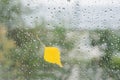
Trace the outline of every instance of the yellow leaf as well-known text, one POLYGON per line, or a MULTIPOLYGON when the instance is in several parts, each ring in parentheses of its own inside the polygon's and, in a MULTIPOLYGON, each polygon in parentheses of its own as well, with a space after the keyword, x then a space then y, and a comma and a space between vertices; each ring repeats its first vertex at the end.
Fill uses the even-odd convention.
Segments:
POLYGON ((56 64, 60 66, 61 67, 63 67, 61 63, 60 56, 60 52, 58 48, 54 47, 45 47, 44 56, 44 60, 50 63, 56 64))

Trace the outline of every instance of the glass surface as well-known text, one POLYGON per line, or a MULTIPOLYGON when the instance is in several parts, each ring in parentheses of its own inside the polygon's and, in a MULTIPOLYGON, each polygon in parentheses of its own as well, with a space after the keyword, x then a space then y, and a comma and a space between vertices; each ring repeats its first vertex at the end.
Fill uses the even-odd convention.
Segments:
POLYGON ((120 80, 120 13, 120 0, 0 0, 0 80, 120 80))

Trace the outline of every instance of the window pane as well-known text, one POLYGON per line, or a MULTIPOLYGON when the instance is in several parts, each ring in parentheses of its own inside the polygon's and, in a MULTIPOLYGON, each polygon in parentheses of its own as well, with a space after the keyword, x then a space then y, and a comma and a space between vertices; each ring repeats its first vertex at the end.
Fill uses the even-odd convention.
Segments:
POLYGON ((120 25, 120 14, 119 16, 120 8, 120 1, 118 0, 60 0, 4 0, 0 0, 0 80, 119 80, 120 78, 120 25))

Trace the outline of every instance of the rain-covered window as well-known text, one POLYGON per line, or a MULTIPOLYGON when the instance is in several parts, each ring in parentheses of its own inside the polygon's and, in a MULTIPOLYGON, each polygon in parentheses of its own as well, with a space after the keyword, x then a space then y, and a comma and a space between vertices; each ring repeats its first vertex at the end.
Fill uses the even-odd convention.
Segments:
POLYGON ((0 0, 0 80, 120 80, 120 0, 0 0))

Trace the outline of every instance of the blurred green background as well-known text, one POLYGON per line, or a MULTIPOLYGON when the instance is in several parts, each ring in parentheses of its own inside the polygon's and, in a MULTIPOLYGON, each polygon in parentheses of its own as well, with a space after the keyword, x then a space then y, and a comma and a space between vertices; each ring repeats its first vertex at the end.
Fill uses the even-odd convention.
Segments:
POLYGON ((12 0, 0 0, 0 80, 74 80, 72 79, 79 80, 119 80, 120 78, 120 52, 119 54, 120 48, 120 35, 119 30, 105 29, 96 29, 92 30, 88 29, 82 29, 84 30, 73 28, 66 28, 65 23, 66 22, 60 23, 63 25, 57 24, 58 25, 53 24, 54 28, 49 28, 46 26, 50 23, 41 18, 42 22, 41 23, 37 22, 34 27, 28 27, 25 23, 22 17, 23 14, 29 13, 33 12, 28 8, 23 8, 21 2, 18 0, 13 3, 12 0), (60 67, 54 64, 51 64, 43 60, 44 47, 43 44, 46 46, 52 46, 57 47, 60 49, 61 53, 61 60, 63 64, 63 68, 60 67), (101 55, 96 57, 97 56, 92 55, 92 57, 90 57, 91 53, 90 52, 96 47, 96 45, 98 50, 103 53, 101 55), (83 52, 81 48, 85 46, 79 44, 84 43, 86 47, 85 48, 85 52, 83 49, 83 52), (88 47, 92 48, 91 49, 87 51, 88 47), (85 41, 83 41, 87 39, 89 40, 85 41), (78 77, 73 77, 76 76, 78 77))

